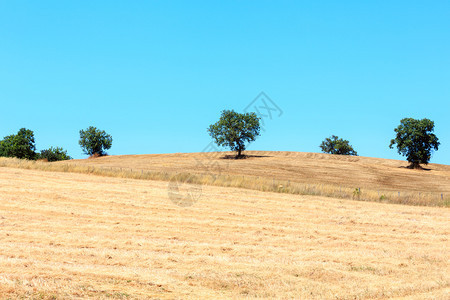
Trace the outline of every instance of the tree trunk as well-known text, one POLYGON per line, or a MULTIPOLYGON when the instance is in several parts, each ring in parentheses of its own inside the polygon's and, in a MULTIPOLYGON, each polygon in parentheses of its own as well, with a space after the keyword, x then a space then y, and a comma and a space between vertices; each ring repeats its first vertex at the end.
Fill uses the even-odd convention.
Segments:
POLYGON ((408 168, 413 169, 422 169, 422 167, 421 167, 419 162, 415 161, 413 162, 411 162, 409 166, 408 167, 408 168))

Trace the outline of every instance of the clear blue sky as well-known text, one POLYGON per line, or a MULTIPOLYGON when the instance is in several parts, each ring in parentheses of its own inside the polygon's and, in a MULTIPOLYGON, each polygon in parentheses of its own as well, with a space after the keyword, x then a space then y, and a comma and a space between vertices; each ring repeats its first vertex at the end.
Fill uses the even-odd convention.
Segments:
POLYGON ((402 117, 427 118, 434 120, 441 146, 431 161, 450 165, 450 1, 255 1, 25 1, 0 1, 0 98, 1 104, 0 137, 14 133, 23 126, 35 131, 37 150, 53 146, 63 146, 75 158, 85 158, 78 144, 79 130, 92 125, 105 130, 113 136, 113 146, 109 154, 131 154, 189 152, 199 152, 211 141, 205 128, 216 121, 224 108, 241 111, 263 90, 283 111, 282 116, 265 121, 265 132, 248 149, 265 150, 319 152, 318 144, 332 134, 348 139, 361 156, 404 159, 387 146, 402 117))

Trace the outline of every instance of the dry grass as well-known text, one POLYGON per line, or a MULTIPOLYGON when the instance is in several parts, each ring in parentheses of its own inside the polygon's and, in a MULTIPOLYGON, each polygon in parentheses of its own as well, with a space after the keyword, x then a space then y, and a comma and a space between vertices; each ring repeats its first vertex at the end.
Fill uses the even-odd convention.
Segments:
POLYGON ((255 191, 243 189, 203 186, 202 196, 194 206, 184 208, 174 205, 167 197, 167 182, 96 176, 92 175, 6 168, 0 168, 0 295, 4 298, 66 299, 71 298, 158 298, 162 299, 189 298, 243 298, 362 299, 375 298, 448 299, 450 291, 449 244, 450 213, 447 208, 419 207, 255 191))
POLYGON ((128 169, 161 172, 185 172, 202 174, 206 173, 239 176, 252 176, 278 180, 313 184, 340 185, 350 188, 359 187, 363 189, 377 190, 378 188, 391 191, 446 192, 450 192, 450 165, 428 164, 428 171, 405 169, 408 163, 404 161, 374 158, 334 155, 315 153, 246 151, 250 158, 238 160, 222 159, 231 152, 213 153, 189 153, 138 155, 111 156, 94 159, 74 160, 69 162, 70 164, 128 169))
POLYGON ((0 166, 53 171, 71 172, 116 177, 167 181, 172 180, 189 183, 228 187, 236 187, 257 190, 302 195, 313 195, 337 198, 413 205, 434 206, 450 206, 450 166, 430 164, 427 171, 406 169, 407 163, 400 161, 371 158, 342 156, 312 153, 280 152, 260 152, 250 151, 250 159, 238 160, 222 159, 227 153, 205 153, 150 155, 111 156, 85 160, 75 160, 67 162, 49 163, 0 158, 0 166))

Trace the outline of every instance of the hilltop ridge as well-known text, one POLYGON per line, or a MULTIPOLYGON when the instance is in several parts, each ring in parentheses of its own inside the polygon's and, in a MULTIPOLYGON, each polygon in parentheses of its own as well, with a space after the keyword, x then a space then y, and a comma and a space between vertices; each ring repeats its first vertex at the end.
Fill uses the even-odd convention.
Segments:
POLYGON ((409 164, 405 161, 368 157, 335 155, 318 153, 272 151, 246 151, 247 159, 225 159, 235 154, 231 152, 210 152, 134 155, 107 156, 94 159, 85 159, 71 160, 69 164, 76 164, 149 171, 186 172, 197 174, 211 173, 210 174, 254 176, 278 180, 286 180, 304 183, 341 185, 345 187, 355 187, 396 191, 450 192, 450 166, 439 164, 430 164, 425 166, 425 170, 412 170, 405 167, 409 164))

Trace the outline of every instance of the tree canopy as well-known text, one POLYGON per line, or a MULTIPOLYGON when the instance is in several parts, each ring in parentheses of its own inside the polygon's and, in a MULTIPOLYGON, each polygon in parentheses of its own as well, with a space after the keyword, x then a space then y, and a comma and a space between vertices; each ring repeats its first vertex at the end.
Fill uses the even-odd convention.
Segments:
POLYGON ((36 150, 34 135, 33 131, 25 128, 21 128, 17 134, 13 134, 5 137, 0 143, 0 156, 9 157, 14 157, 22 159, 27 159, 32 160, 36 158, 35 150, 36 150))
POLYGON ((260 118, 254 113, 238 113, 233 110, 223 110, 219 121, 209 126, 207 130, 218 146, 227 147, 232 151, 237 151, 237 158, 241 157, 243 152, 246 148, 246 144, 255 140, 260 134, 260 118))
POLYGON ((394 130, 396 134, 395 138, 391 140, 389 147, 392 149, 394 145, 397 145, 398 153, 406 157, 407 160, 410 164, 409 168, 420 168, 420 164, 428 164, 430 160, 433 151, 437 151, 440 144, 437 137, 434 133, 434 122, 426 118, 420 120, 411 118, 405 118, 400 121, 400 125, 396 128, 394 130))
POLYGON ((322 152, 331 154, 346 155, 350 155, 357 156, 357 153, 349 143, 349 141, 338 137, 338 136, 333 135, 329 138, 326 138, 321 144, 319 147, 321 148, 322 152))
POLYGON ((95 127, 91 126, 84 130, 80 130, 80 135, 79 144, 86 155, 92 155, 96 154, 102 156, 106 154, 105 150, 111 149, 112 143, 112 137, 103 130, 98 129, 95 127))

